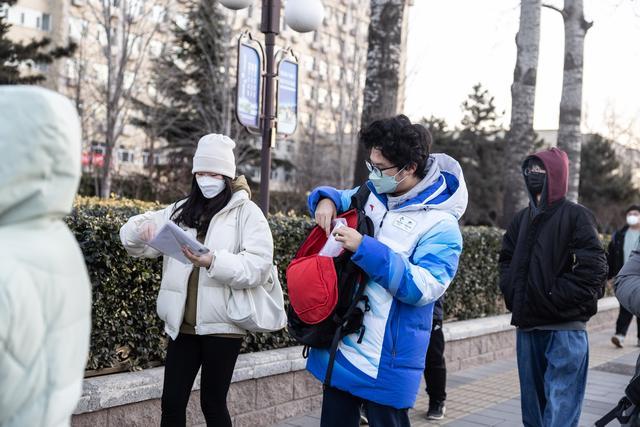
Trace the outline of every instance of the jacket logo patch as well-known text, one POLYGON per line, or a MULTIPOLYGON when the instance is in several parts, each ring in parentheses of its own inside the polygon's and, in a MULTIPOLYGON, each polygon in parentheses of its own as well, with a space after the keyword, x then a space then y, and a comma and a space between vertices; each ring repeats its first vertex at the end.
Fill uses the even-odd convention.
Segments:
POLYGON ((393 226, 407 232, 411 232, 416 226, 416 221, 411 219, 411 218, 404 216, 400 216, 393 222, 393 226))
POLYGON ((370 206, 370 210, 373 211, 374 209, 374 205, 372 204, 368 205, 370 206))

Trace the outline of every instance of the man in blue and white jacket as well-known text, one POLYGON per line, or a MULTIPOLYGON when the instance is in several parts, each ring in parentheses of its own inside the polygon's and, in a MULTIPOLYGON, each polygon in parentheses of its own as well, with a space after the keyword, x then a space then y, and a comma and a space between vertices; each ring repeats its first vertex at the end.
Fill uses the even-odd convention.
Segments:
MULTIPOLYGON (((434 303, 443 295, 456 273, 462 248, 462 239, 458 223, 467 206, 467 190, 460 164, 445 154, 430 154, 431 136, 423 126, 411 123, 405 115, 392 118, 375 121, 360 133, 360 141, 369 152, 368 166, 371 172, 366 185, 372 190, 365 206, 365 212, 375 225, 375 237, 363 236, 353 229, 344 227, 335 230, 334 235, 346 248, 354 253, 352 260, 368 274, 370 280, 365 291, 371 308, 364 316, 364 340, 358 344, 358 334, 347 335, 339 345, 330 386, 324 389, 321 426, 357 426, 359 419, 359 406, 365 406, 371 426, 409 426, 408 409, 414 405, 421 381, 431 331, 434 303)), ((329 233, 332 220, 340 213, 349 209, 351 197, 358 189, 341 191, 328 187, 319 187, 309 195, 309 207, 318 224, 329 233)), ((306 368, 320 381, 324 381, 329 359, 328 350, 312 349, 306 368)))

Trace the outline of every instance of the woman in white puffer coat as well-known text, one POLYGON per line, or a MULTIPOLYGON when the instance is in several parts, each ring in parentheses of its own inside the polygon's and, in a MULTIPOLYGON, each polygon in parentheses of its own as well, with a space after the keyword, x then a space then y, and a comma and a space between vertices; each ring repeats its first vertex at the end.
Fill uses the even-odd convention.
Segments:
POLYGON ((0 427, 69 427, 71 416, 81 395, 83 376, 89 348, 91 316, 91 285, 82 253, 75 238, 62 219, 71 212, 81 173, 81 131, 76 110, 69 100, 51 91, 31 86, 0 86, 0 145, 2 152, 0 169, 0 427))
POLYGON ((238 354, 246 331, 236 325, 228 318, 226 306, 231 288, 240 289, 252 288, 265 283, 271 270, 273 259, 273 240, 267 221, 260 209, 249 199, 250 193, 244 177, 235 178, 236 167, 233 152, 235 143, 225 135, 210 134, 200 140, 193 161, 193 179, 191 192, 187 198, 164 209, 132 217, 120 230, 121 241, 129 254, 135 257, 157 257, 162 255, 147 244, 167 221, 173 221, 199 240, 211 251, 207 255, 197 256, 185 248, 182 253, 193 263, 188 265, 168 256, 164 256, 162 281, 157 300, 157 313, 165 323, 165 331, 170 337, 167 353, 162 401, 162 426, 184 426, 186 422, 186 409, 192 386, 198 371, 201 366, 201 406, 208 426, 232 426, 226 403, 226 398, 238 354), (241 253, 236 254, 238 221, 242 229, 241 253))

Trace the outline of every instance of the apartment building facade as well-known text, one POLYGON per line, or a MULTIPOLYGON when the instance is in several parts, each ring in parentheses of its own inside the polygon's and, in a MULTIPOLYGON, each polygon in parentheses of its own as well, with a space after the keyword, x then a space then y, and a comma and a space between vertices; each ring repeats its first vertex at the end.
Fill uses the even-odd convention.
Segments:
MULTIPOLYGON (((322 181, 337 185, 350 186, 363 98, 362 94, 365 82, 368 27, 369 23, 368 8, 355 0, 324 0, 325 21, 317 32, 299 34, 288 28, 284 20, 278 42, 280 48, 291 47, 299 59, 298 129, 289 138, 279 138, 273 153, 274 157, 286 160, 295 168, 281 167, 272 171, 272 189, 277 190, 292 190, 309 187, 322 181)), ((64 94, 75 102, 82 114, 85 134, 85 166, 100 165, 102 151, 100 142, 105 108, 94 88, 86 83, 93 81, 107 82, 107 70, 105 48, 110 42, 101 26, 100 1, 110 2, 115 14, 118 10, 120 0, 19 0, 16 5, 5 12, 12 26, 9 36, 21 41, 49 37, 58 45, 65 45, 70 39, 79 45, 74 58, 58 61, 47 68, 37 65, 48 77, 44 86, 64 94)), ((164 45, 171 42, 170 23, 184 18, 184 2, 177 0, 128 0, 130 9, 128 13, 137 16, 150 39, 140 38, 134 63, 139 65, 135 79, 136 93, 152 93, 154 88, 150 86, 153 60, 162 54, 164 45)), ((114 167, 117 174, 143 173, 148 162, 150 141, 143 131, 128 123, 123 123, 123 134, 114 150, 114 167)), ((260 40, 261 0, 256 0, 250 8, 235 12, 222 8, 228 27, 229 78, 235 83, 236 46, 237 38, 242 30, 248 30, 260 40)), ((123 77, 131 80, 133 71, 129 71, 123 77)), ((155 162, 162 162, 162 158, 156 154, 155 162)), ((252 178, 259 180, 259 169, 252 178)))

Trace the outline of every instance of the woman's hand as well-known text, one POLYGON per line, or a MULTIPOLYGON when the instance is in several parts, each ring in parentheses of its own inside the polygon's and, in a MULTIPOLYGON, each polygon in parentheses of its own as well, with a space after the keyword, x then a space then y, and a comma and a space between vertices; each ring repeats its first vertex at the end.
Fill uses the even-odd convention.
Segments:
POLYGON ((151 241, 155 237, 156 233, 156 227, 155 223, 151 221, 148 221, 143 223, 140 227, 139 231, 139 235, 140 239, 147 243, 151 241))
POLYGON ((207 253, 203 255, 199 256, 190 251, 190 250, 187 246, 183 246, 182 251, 186 258, 193 263, 194 266, 198 267, 202 267, 208 269, 210 268, 214 260, 212 252, 207 253))
POLYGON ((355 253, 358 249, 363 240, 363 236, 356 230, 352 228, 348 227, 339 227, 333 234, 336 240, 337 241, 343 244, 344 248, 350 251, 355 253))
POLYGON ((335 205, 331 199, 325 199, 327 198, 321 200, 318 204, 316 208, 315 217, 316 222, 326 233, 327 237, 330 235, 332 222, 337 216, 337 209, 335 205))

